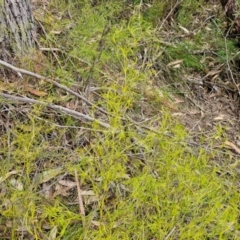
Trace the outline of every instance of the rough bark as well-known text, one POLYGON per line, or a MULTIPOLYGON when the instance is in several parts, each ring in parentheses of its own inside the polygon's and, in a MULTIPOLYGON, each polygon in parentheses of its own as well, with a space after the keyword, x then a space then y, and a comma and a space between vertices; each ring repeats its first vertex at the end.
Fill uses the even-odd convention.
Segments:
POLYGON ((236 10, 237 12, 236 1, 234 0, 220 0, 221 3, 224 10, 224 12, 226 15, 230 20, 234 20, 235 18, 236 10))
POLYGON ((229 22, 231 23, 233 31, 231 32, 237 37, 238 43, 239 46, 240 44, 240 19, 237 14, 238 8, 236 2, 236 0, 220 0, 222 6, 225 14, 229 22))
POLYGON ((1 59, 5 60, 9 60, 14 54, 25 53, 28 49, 36 47, 36 32, 34 24, 34 20, 32 14, 31 8, 31 4, 30 0, 0 0, 0 55, 1 59))

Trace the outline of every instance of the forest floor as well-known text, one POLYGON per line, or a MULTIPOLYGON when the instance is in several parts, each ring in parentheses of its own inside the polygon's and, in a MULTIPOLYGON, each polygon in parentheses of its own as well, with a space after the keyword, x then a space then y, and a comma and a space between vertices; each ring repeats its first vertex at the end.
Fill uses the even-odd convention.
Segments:
POLYGON ((0 89, 4 93, 0 99, 0 136, 0 157, 1 161, 0 178, 0 239, 39 239, 43 240, 66 239, 149 239, 240 239, 239 199, 240 173, 239 95, 240 91, 239 68, 239 49, 237 42, 228 30, 225 17, 218 1, 188 0, 154 1, 121 1, 117 0, 101 1, 52 0, 43 2, 34 1, 33 8, 39 35, 39 48, 24 56, 16 56, 12 63, 22 73, 23 79, 12 69, 4 69, 0 89))

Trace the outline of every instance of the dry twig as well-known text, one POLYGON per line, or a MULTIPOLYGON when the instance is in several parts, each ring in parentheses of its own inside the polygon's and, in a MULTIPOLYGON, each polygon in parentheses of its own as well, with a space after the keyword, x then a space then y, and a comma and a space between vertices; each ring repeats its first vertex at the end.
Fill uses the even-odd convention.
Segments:
POLYGON ((76 118, 77 119, 83 119, 87 120, 91 122, 95 122, 102 126, 106 128, 110 128, 111 126, 108 124, 94 118, 90 116, 73 110, 57 105, 33 99, 26 97, 20 97, 8 94, 2 93, 0 93, 0 97, 6 98, 15 101, 30 103, 35 104, 40 104, 49 108, 51 108, 55 110, 58 110, 76 118))
POLYGON ((85 211, 82 197, 81 192, 80 185, 77 174, 77 172, 75 169, 74 173, 75 171, 75 179, 77 186, 78 197, 79 205, 79 213, 84 216, 85 216, 85 211))

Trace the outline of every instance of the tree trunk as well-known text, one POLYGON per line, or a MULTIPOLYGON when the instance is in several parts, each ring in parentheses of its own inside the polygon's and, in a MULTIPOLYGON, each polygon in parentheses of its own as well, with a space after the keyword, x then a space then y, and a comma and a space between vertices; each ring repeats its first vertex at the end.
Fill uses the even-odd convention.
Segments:
POLYGON ((238 8, 236 2, 236 0, 220 0, 222 6, 225 14, 227 18, 230 23, 233 30, 233 31, 230 32, 233 33, 234 37, 235 35, 238 41, 238 45, 240 46, 240 19, 237 13, 238 12, 238 8))
POLYGON ((30 49, 35 47, 37 42, 36 37, 36 30, 34 25, 34 21, 31 9, 31 5, 30 0, 0 0, 0 58, 8 62, 15 54, 24 54, 30 49))
POLYGON ((227 18, 231 19, 229 20, 234 20, 235 18, 236 10, 237 12, 236 1, 234 0, 220 0, 221 3, 225 14, 226 14, 227 18))

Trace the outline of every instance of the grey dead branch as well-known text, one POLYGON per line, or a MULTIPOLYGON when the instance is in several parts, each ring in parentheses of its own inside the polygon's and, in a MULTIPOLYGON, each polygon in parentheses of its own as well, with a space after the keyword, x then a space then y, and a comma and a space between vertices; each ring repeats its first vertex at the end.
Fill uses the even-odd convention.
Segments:
MULTIPOLYGON (((110 125, 94 118, 88 115, 57 105, 53 104, 51 104, 41 101, 33 99, 26 97, 22 97, 16 96, 9 94, 4 93, 0 93, 1 97, 9 99, 13 101, 17 101, 34 104, 40 104, 52 109, 57 110, 81 120, 85 119, 86 120, 91 122, 95 122, 102 126, 106 128, 110 128, 110 125)), ((41 79, 46 80, 56 86, 74 95, 88 103, 90 105, 95 105, 89 101, 84 97, 77 93, 53 80, 47 78, 35 73, 22 69, 15 67, 12 65, 4 61, 0 60, 0 64, 13 70, 14 71, 22 78, 22 74, 26 74, 34 77, 38 79, 41 79)), ((98 107, 97 108, 105 112, 104 110, 98 107)))

